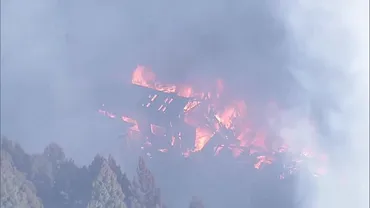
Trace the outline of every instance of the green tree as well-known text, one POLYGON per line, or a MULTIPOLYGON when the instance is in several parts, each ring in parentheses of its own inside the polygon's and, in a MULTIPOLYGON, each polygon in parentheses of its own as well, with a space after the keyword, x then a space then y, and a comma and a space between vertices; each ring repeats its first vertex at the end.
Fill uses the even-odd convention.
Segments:
POLYGON ((138 180, 134 179, 133 183, 135 183, 136 191, 137 196, 146 207, 147 208, 152 208, 163 207, 161 200, 160 191, 156 186, 154 177, 150 170, 147 168, 144 159, 141 157, 139 157, 139 161, 137 169, 137 179, 138 180))
POLYGON ((11 156, 7 151, 1 151, 1 207, 4 208, 42 208, 43 206, 41 201, 36 195, 36 189, 30 181, 26 180, 25 176, 14 167, 11 156))
POLYGON ((30 160, 30 156, 27 154, 25 152, 19 144, 10 140, 5 137, 2 136, 1 139, 1 150, 9 153, 12 159, 12 162, 13 164, 20 172, 27 173, 30 171, 31 162, 30 160))
POLYGON ((48 158, 48 160, 55 164, 57 164, 64 161, 66 159, 65 156, 63 149, 58 145, 55 143, 50 143, 44 150, 43 155, 48 158))
POLYGON ((122 190, 121 186, 118 182, 117 177, 115 173, 109 165, 108 161, 104 158, 100 156, 96 156, 89 168, 91 174, 93 179, 92 182, 92 193, 90 202, 88 204, 88 208, 126 208, 125 200, 125 196, 122 190))
POLYGON ((36 154, 30 155, 24 152, 21 146, 14 142, 2 137, 1 140, 1 208, 66 208, 64 207, 74 208, 165 208, 161 200, 160 190, 156 186, 153 174, 146 166, 144 159, 140 156, 137 170, 137 174, 132 183, 110 155, 107 159, 98 155, 94 159, 89 167, 84 166, 80 167, 76 166, 72 159, 67 159, 64 154, 63 149, 55 143, 48 145, 44 150, 43 154, 36 154))

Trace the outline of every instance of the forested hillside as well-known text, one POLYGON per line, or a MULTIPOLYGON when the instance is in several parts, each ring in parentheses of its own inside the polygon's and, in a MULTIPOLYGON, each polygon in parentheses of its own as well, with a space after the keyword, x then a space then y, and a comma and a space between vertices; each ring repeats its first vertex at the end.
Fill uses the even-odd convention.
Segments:
MULTIPOLYGON (((6 138, 1 138, 1 208, 101 208, 166 208, 165 204, 161 200, 160 189, 156 186, 154 177, 150 171, 146 166, 143 158, 139 158, 137 170, 137 174, 132 181, 122 172, 120 168, 112 157, 105 158, 101 156, 97 155, 89 166, 77 167, 72 159, 66 157, 62 148, 56 144, 51 144, 47 146, 42 154, 27 154, 20 145, 6 138)), ((202 202, 198 198, 193 198, 189 206, 191 208, 203 208, 202 202)))

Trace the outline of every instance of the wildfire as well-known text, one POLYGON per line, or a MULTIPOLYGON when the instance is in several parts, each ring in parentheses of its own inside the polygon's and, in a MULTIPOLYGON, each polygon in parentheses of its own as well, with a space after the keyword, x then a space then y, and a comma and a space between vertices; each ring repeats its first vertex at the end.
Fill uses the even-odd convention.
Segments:
POLYGON ((213 137, 214 133, 207 128, 197 127, 199 128, 196 128, 195 148, 194 149, 195 152, 200 151, 203 149, 203 148, 212 137, 213 137))
POLYGON ((132 84, 134 84, 150 88, 155 89, 159 91, 171 93, 176 92, 176 86, 174 85, 165 85, 160 83, 156 81, 156 75, 152 72, 150 68, 147 68, 143 66, 138 66, 135 71, 134 71, 132 80, 132 84))
MULTIPOLYGON (((241 157, 242 154, 252 155, 256 153, 261 154, 255 158, 254 168, 259 169, 265 164, 272 164, 275 160, 274 155, 286 152, 289 147, 285 144, 276 145, 277 141, 272 141, 268 137, 263 127, 252 127, 251 122, 248 117, 248 109, 244 100, 234 100, 225 103, 225 99, 221 99, 225 91, 224 82, 220 79, 216 80, 215 85, 207 92, 200 91, 186 84, 173 85, 169 84, 164 84, 158 81, 154 72, 149 68, 142 66, 137 66, 132 75, 132 84, 153 89, 160 92, 168 93, 169 97, 166 97, 163 104, 159 105, 158 111, 166 112, 172 102, 175 102, 173 96, 178 96, 187 99, 187 104, 182 108, 183 122, 195 129, 195 136, 192 146, 185 146, 181 132, 166 131, 166 127, 150 124, 150 130, 151 134, 169 138, 168 144, 173 148, 176 146, 180 148, 184 157, 188 157, 203 150, 211 140, 219 139, 218 143, 212 147, 216 156, 226 149, 231 150, 232 154, 235 158, 241 157)), ((139 124, 135 119, 125 116, 119 116, 113 113, 103 110, 98 111, 109 118, 119 118, 130 125, 130 131, 141 132, 139 124)), ((268 123, 277 122, 272 115, 277 115, 276 105, 272 103, 268 118, 268 123)), ((302 147, 300 157, 312 158, 315 157, 315 153, 306 148, 302 147)), ((142 106, 148 108, 159 99, 157 94, 148 96, 149 102, 142 106)), ((167 153, 168 147, 156 149, 160 152, 167 153)), ((317 172, 326 172, 320 166, 317 172)), ((170 122, 169 126, 173 128, 173 123, 170 122)), ((146 134, 144 137, 151 140, 146 134)), ((152 144, 149 140, 144 142, 152 144)))
POLYGON ((129 124, 130 125, 129 129, 132 131, 140 132, 139 131, 139 129, 138 124, 136 120, 129 117, 123 116, 118 116, 111 112, 110 112, 103 110, 100 109, 98 112, 108 117, 113 119, 115 118, 119 118, 123 121, 129 124))

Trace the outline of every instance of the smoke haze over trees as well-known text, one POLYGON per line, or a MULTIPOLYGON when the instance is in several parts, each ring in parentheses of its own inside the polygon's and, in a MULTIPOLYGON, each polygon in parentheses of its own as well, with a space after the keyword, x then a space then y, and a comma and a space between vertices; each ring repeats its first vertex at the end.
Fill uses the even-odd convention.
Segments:
POLYGON ((164 208, 165 206, 161 199, 159 188, 156 187, 153 176, 150 171, 146 168, 143 158, 140 158, 135 179, 131 182, 112 157, 105 158, 101 156, 97 155, 89 166, 79 167, 75 165, 73 160, 65 157, 62 149, 56 144, 51 144, 47 146, 42 154, 26 154, 20 145, 2 137, 1 142, 1 207, 6 208, 37 208, 44 207, 63 208, 67 207, 72 208, 140 208, 164 208))
MULTIPOLYGON (((54 143, 48 145, 41 154, 27 154, 20 145, 6 138, 1 138, 1 207, 8 208, 20 208, 25 207, 38 208, 42 207, 49 208, 80 208, 84 207, 93 208, 168 208, 177 206, 167 206, 161 195, 160 189, 156 184, 154 176, 146 166, 144 158, 139 158, 135 176, 130 180, 111 156, 107 158, 97 155, 88 166, 77 166, 72 159, 66 157, 61 147, 54 143)), ((247 199, 241 207, 247 206, 254 208, 269 208, 273 203, 275 208, 295 208, 301 205, 307 205, 310 200, 307 194, 301 199, 297 200, 293 177, 287 181, 276 180, 274 170, 270 168, 259 172, 254 177, 254 182, 244 189, 242 195, 247 199)), ((193 196, 187 207, 192 208, 203 208, 207 207, 200 198, 193 196)), ((209 187, 221 191, 225 188, 230 192, 235 185, 226 185, 230 182, 226 180, 223 187, 219 183, 209 187)), ((181 177, 174 183, 175 193, 184 188, 181 177)), ((229 201, 230 197, 223 197, 224 203, 233 207, 240 202, 239 200, 229 201)), ((304 179, 309 180, 310 176, 304 179)), ((217 176, 222 176, 216 173, 217 176)))
MULTIPOLYGON (((190 80, 200 85, 205 84, 208 78, 220 77, 224 79, 231 92, 248 100, 251 106, 262 109, 265 102, 275 99, 285 107, 284 125, 272 128, 288 130, 294 135, 303 135, 302 140, 310 139, 306 124, 299 118, 313 115, 319 127, 317 148, 326 150, 335 160, 331 168, 335 174, 330 179, 318 185, 319 199, 313 208, 330 207, 346 208, 350 206, 368 207, 369 85, 368 44, 369 28, 368 15, 369 1, 363 0, 345 1, 267 1, 233 1, 217 0, 176 2, 165 0, 149 2, 141 0, 137 1, 35 0, 2 0, 1 8, 1 132, 18 142, 30 153, 40 152, 52 142, 58 143, 66 154, 72 157, 79 166, 88 165, 97 152, 106 158, 110 154, 124 167, 128 175, 135 176, 138 152, 123 157, 121 140, 116 137, 122 130, 121 126, 107 121, 95 113, 103 102, 113 102, 119 107, 125 104, 125 95, 131 94, 123 85, 129 81, 132 70, 139 64, 151 66, 163 79, 175 82, 190 80), (343 175, 353 184, 340 192, 335 188, 343 175), (352 198, 344 197, 356 192, 360 193, 352 198)), ((212 184, 228 184, 233 188, 240 182, 227 177, 237 175, 234 167, 224 167, 234 172, 218 177, 196 165, 187 166, 181 161, 170 161, 185 166, 166 169, 162 160, 154 160, 148 165, 156 177, 164 198, 169 198, 168 203, 185 207, 196 188, 205 204, 213 203, 211 199, 238 198, 239 190, 230 189, 214 194, 212 184), (180 178, 184 185, 183 194, 174 194, 172 185, 180 178), (192 189, 190 182, 199 185, 192 189), (200 175, 208 179, 202 182, 200 175)), ((27 156, 19 148, 15 157, 10 152, 1 154, 2 164, 10 171, 3 174, 10 179, 3 184, 12 184, 22 190, 20 196, 13 196, 9 203, 29 204, 36 207, 48 197, 63 201, 59 196, 48 196, 54 170, 50 164, 54 159, 39 155, 27 156), (35 187, 47 196, 33 195, 35 187), (16 164, 23 164, 18 167, 12 166, 9 158, 16 164), (34 180, 29 184, 27 177, 33 176, 34 180), (31 176, 22 176, 27 171, 31 176)), ((119 180, 105 162, 96 163, 95 182, 77 181, 95 186, 98 190, 106 190, 106 184, 101 185, 98 180, 115 184, 119 180)), ((85 175, 88 169, 76 168, 74 164, 63 163, 67 172, 62 174, 85 175)), ((100 203, 110 203, 107 197, 95 194, 89 206, 96 206, 100 203)), ((121 199, 126 192, 115 186, 114 198, 121 199)), ((87 203, 91 196, 74 196, 87 203)), ((5 186, 4 191, 9 192, 10 186, 5 186)), ((215 200, 216 206, 222 203, 215 200)))

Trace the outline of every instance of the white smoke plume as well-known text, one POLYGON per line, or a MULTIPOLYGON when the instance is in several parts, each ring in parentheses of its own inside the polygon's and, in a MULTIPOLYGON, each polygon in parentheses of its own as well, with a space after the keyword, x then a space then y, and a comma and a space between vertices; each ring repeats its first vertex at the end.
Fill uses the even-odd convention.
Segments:
MULTIPOLYGON (((330 140, 330 153, 334 158, 331 167, 331 172, 328 177, 318 183, 317 197, 314 202, 314 208, 335 207, 341 208, 352 207, 364 208, 369 206, 369 76, 369 2, 365 0, 345 1, 285 1, 281 6, 283 19, 285 20, 292 42, 297 59, 290 66, 300 82, 308 92, 308 103, 320 98, 320 106, 329 100, 331 106, 326 108, 321 119, 325 119, 327 123, 326 127, 329 134, 321 135, 321 140, 330 140), (303 67, 309 65, 309 69, 303 67)), ((295 121, 296 125, 290 130, 297 133, 306 135, 305 126, 301 126, 302 122, 295 121)))

